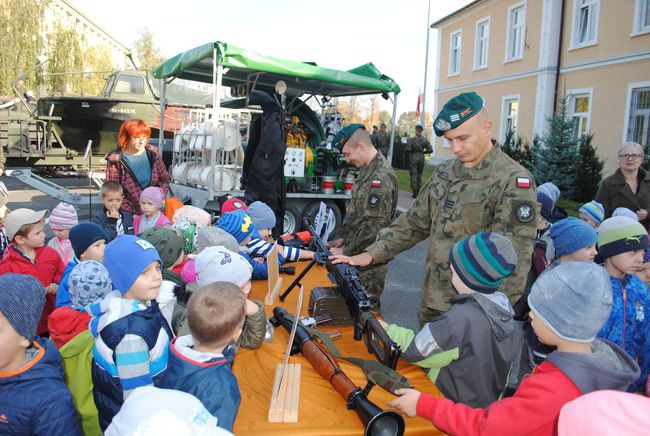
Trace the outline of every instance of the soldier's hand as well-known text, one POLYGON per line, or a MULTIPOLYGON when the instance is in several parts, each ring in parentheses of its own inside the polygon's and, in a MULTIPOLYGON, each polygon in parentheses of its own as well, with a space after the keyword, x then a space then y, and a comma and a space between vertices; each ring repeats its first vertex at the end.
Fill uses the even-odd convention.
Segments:
POLYGON ((400 397, 387 403, 389 407, 390 406, 395 408, 399 412, 410 417, 416 416, 416 409, 418 400, 420 396, 420 392, 414 389, 397 389, 394 393, 400 397))
POLYGON ((343 247, 331 247, 330 249, 330 253, 333 255, 339 255, 343 253, 343 247))
POLYGON ((369 265, 372 263, 373 259, 371 254, 367 252, 362 253, 354 256, 346 256, 341 254, 337 255, 333 255, 329 257, 333 264, 345 263, 354 266, 364 267, 369 265))
POLYGON ((339 248, 343 246, 345 242, 346 241, 342 238, 338 238, 338 239, 331 241, 327 243, 327 246, 331 248, 339 248))

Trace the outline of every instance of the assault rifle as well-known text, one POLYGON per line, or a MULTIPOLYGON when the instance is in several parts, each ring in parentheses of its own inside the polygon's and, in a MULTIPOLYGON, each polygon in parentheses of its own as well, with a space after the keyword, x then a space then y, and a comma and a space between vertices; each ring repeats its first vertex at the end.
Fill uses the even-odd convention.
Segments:
POLYGON ((400 347, 392 341, 371 310, 371 305, 367 291, 360 280, 357 268, 346 264, 333 264, 329 259, 331 253, 326 245, 310 223, 308 218, 304 218, 304 224, 312 236, 312 243, 315 253, 314 259, 309 264, 294 281, 288 289, 279 297, 282 302, 292 290, 315 264, 326 267, 331 281, 337 285, 338 292, 344 298, 354 325, 354 339, 358 341, 363 338, 369 352, 375 355, 378 360, 391 369, 395 369, 401 353, 400 347))

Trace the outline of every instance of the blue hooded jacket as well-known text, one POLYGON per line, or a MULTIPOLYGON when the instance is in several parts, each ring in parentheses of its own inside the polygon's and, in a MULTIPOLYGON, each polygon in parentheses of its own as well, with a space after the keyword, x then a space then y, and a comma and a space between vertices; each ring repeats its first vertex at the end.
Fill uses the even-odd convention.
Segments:
POLYGON ((231 367, 235 354, 235 347, 231 346, 227 347, 220 358, 216 357, 204 362, 194 360, 182 353, 182 349, 191 346, 193 342, 189 334, 175 339, 170 345, 169 359, 167 371, 163 375, 158 387, 179 390, 193 395, 200 400, 208 411, 218 419, 217 425, 232 432, 234 422, 240 403, 240 393, 237 381, 232 371, 231 367))
POLYGON ((638 363, 641 371, 641 377, 627 389, 631 392, 645 391, 644 385, 650 371, 650 296, 647 286, 635 275, 630 275, 622 279, 611 277, 613 300, 612 310, 610 316, 598 334, 600 338, 608 339, 619 346, 638 363))
POLYGON ((70 393, 64 382, 64 376, 61 358, 58 351, 52 342, 38 337, 33 343, 38 353, 28 364, 14 372, 0 374, 0 434, 33 435, 81 435, 76 410, 70 393))

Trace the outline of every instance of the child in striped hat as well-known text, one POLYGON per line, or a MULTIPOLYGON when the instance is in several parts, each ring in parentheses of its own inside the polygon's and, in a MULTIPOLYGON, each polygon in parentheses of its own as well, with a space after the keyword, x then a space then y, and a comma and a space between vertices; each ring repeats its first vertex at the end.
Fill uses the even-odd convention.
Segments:
POLYGON ((48 223, 55 236, 46 244, 57 251, 61 257, 65 266, 74 256, 74 252, 69 237, 69 232, 71 228, 79 223, 76 210, 73 205, 63 202, 61 202, 53 209, 48 219, 48 223))
POLYGON ((580 219, 588 224, 595 229, 599 229, 598 228, 604 219, 605 213, 604 208, 602 204, 594 200, 589 202, 582 205, 579 209, 578 213, 580 219))
POLYGON ((450 300, 451 306, 437 321, 426 323, 417 335, 412 331, 393 324, 385 325, 386 332, 404 351, 402 357, 409 362, 425 368, 428 376, 436 385, 445 398, 474 407, 485 408, 500 397, 506 385, 512 364, 520 355, 522 332, 513 319, 514 312, 505 294, 498 291, 503 279, 515 270, 517 263, 517 257, 511 241, 502 235, 490 232, 481 232, 456 242, 450 252, 450 266, 452 273, 452 284, 458 294, 450 300))

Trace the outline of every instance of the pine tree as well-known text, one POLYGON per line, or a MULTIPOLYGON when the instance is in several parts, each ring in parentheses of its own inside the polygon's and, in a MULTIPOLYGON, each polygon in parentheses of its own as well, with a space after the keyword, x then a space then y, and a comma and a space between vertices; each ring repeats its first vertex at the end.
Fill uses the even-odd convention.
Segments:
POLYGON ((574 138, 574 125, 575 121, 567 116, 567 97, 559 101, 558 107, 555 115, 547 120, 549 124, 549 131, 539 138, 539 146, 533 148, 533 154, 532 171, 538 183, 552 182, 558 186, 564 198, 574 198, 578 191, 577 182, 577 176, 578 156, 580 139, 574 138))
POLYGON ((507 132, 504 142, 501 146, 502 151, 525 168, 530 169, 532 160, 533 160, 532 151, 530 143, 523 138, 519 136, 512 130, 507 132))
POLYGON ((577 184, 578 192, 575 199, 582 201, 589 201, 595 198, 599 183, 602 179, 602 173, 604 166, 604 160, 600 159, 597 154, 596 149, 592 144, 593 134, 580 136, 579 153, 579 158, 576 170, 577 184))

